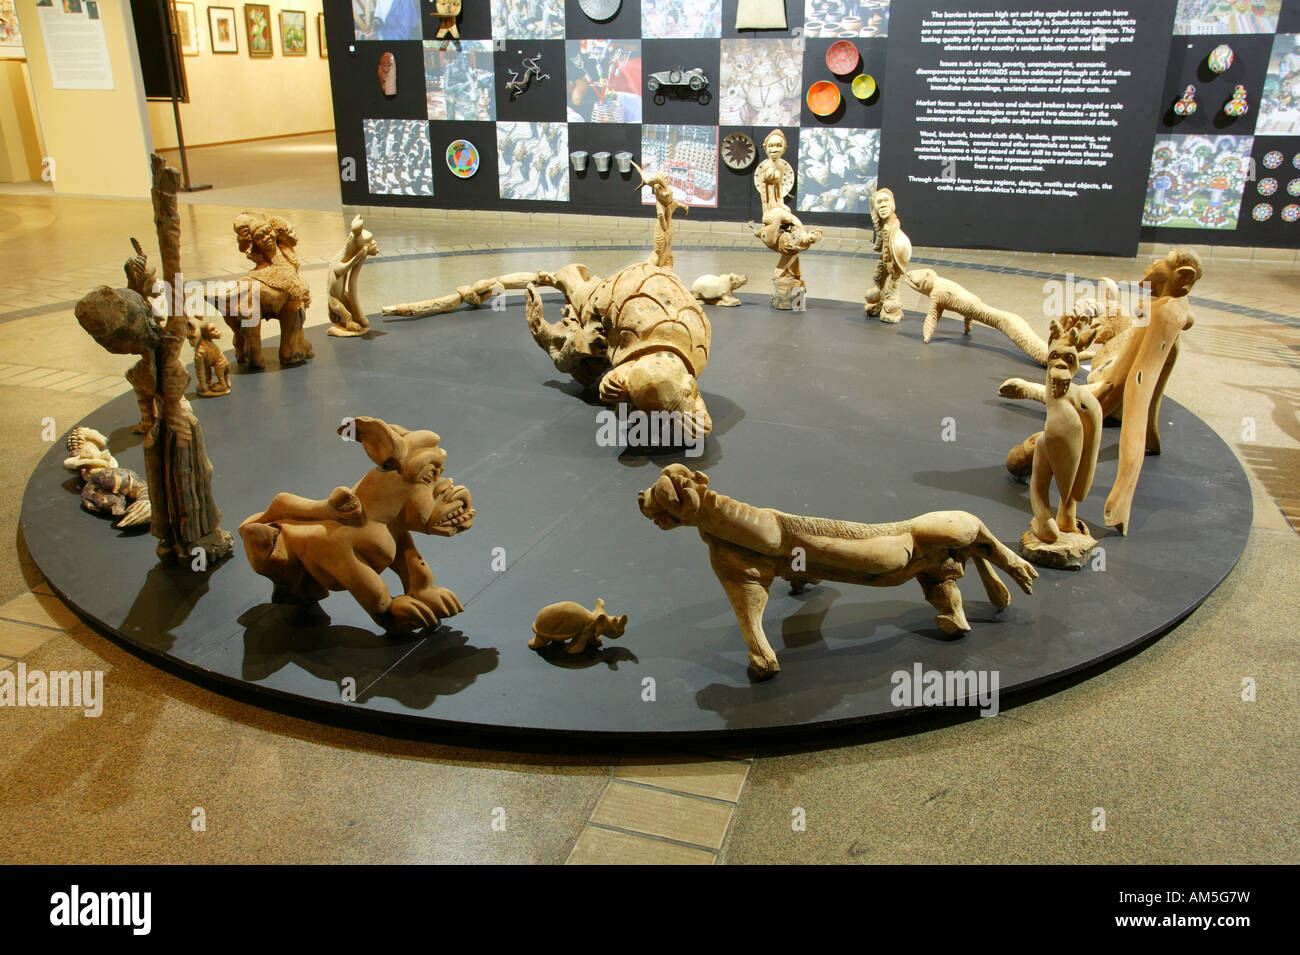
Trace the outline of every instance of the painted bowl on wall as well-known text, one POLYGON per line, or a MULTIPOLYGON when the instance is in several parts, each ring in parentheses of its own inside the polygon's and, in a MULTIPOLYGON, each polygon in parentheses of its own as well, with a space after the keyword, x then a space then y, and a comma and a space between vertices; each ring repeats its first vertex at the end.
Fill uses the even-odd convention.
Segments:
POLYGON ((838 40, 829 47, 826 56, 826 63, 828 68, 837 75, 846 75, 856 70, 861 60, 857 47, 851 42, 847 40, 838 40))
POLYGON ((835 112, 839 107, 841 100, 840 92, 834 84, 828 81, 819 81, 810 87, 807 94, 807 102, 810 109, 817 116, 828 116, 835 112))
POLYGON ((877 87, 875 78, 869 74, 859 74, 852 82, 852 91, 856 98, 864 101, 869 99, 875 94, 877 87))
POLYGON ((480 156, 478 150, 471 142, 462 139, 452 142, 448 147, 446 153, 446 162, 450 171, 459 178, 470 178, 478 171, 480 163, 480 156))

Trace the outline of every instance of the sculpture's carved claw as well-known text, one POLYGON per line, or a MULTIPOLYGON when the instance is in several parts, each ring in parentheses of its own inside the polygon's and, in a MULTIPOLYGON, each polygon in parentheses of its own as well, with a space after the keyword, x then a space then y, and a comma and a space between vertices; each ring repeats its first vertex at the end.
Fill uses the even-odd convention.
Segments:
POLYGON ((412 596, 400 595, 393 600, 388 612, 391 620, 390 629, 395 632, 413 632, 424 628, 437 626, 438 618, 432 609, 412 596))
POLYGON ((1039 576, 1037 571, 1033 564, 1013 554, 1014 559, 1008 568, 1008 572, 1020 588, 1027 594, 1032 594, 1033 581, 1039 576))

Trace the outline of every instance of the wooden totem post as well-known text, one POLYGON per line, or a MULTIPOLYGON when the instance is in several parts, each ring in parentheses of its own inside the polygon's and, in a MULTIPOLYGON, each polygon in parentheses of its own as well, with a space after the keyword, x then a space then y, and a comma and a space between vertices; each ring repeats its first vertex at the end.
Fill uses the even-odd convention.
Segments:
POLYGON ((184 293, 176 285, 181 279, 180 256, 180 225, 177 208, 178 172, 155 153, 151 158, 153 182, 151 193, 166 293, 165 338, 154 351, 154 400, 160 406, 154 422, 144 437, 147 476, 153 513, 151 531, 159 540, 157 550, 160 556, 171 555, 180 560, 196 558, 195 547, 204 551, 204 564, 225 559, 233 550, 233 536, 220 527, 221 515, 211 491, 212 466, 206 454, 201 427, 184 396, 190 379, 179 357, 187 338, 187 319, 183 312, 184 293))

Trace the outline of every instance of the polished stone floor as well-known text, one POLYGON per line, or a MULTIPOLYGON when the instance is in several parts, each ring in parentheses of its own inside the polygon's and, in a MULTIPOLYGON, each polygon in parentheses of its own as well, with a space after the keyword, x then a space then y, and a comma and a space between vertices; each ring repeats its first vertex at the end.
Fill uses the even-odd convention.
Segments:
MULTIPOLYGON (((154 668, 86 628, 53 597, 28 557, 17 523, 22 490, 51 439, 128 387, 120 377, 132 359, 103 353, 76 324, 71 306, 96 284, 120 285, 132 234, 154 246, 148 203, 66 198, 10 189, 0 200, 0 232, 11 264, 0 282, 0 437, 11 458, 11 483, 0 495, 0 527, 13 529, 0 555, 0 667, 105 672, 103 716, 58 708, 0 709, 0 858, 15 862, 1290 862, 1300 850, 1296 643, 1300 505, 1300 276, 1294 251, 1202 247, 1206 271, 1169 395, 1205 419, 1240 456, 1255 493, 1254 527, 1240 566, 1188 621, 1144 651, 1093 677, 985 719, 914 726, 902 736, 872 730, 752 751, 681 753, 527 750, 496 741, 403 741, 311 723, 218 696, 154 668), (1243 701, 1243 680, 1255 686, 1255 700, 1243 701)), ((582 260, 599 273, 625 264, 649 245, 652 220, 416 214, 374 210, 366 218, 388 262, 363 274, 362 303, 371 311, 392 300, 431 296, 473 278, 582 260)), ((194 178, 217 187, 182 206, 185 271, 192 277, 234 276, 243 267, 230 230, 231 215, 246 207, 280 210, 298 229, 305 276, 315 291, 354 211, 339 209, 329 137, 298 137, 284 141, 192 151, 194 178)), ((1146 261, 918 248, 915 257, 1044 330, 1044 283, 1061 276, 1136 278, 1146 261)), ((680 274, 743 270, 757 279, 772 265, 741 226, 682 222, 676 244, 680 274)), ((804 257, 804 272, 816 297, 859 300, 868 274, 862 238, 843 230, 804 257)), ((961 334, 949 318, 929 348, 961 334)), ((908 322, 920 321, 915 295, 907 293, 908 322)), ((328 320, 317 300, 311 322, 328 320)))

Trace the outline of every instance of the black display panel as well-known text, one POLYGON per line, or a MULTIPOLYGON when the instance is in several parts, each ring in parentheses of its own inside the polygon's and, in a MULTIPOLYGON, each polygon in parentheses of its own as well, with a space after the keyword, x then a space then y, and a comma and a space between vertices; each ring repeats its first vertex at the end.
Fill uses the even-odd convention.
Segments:
POLYGON ((1066 8, 1037 3, 1008 4, 1005 0, 955 0, 946 4, 893 3, 879 180, 892 188, 913 244, 1129 255, 1137 251, 1148 170, 1160 106, 1151 93, 1162 88, 1176 0, 1076 0, 1066 8))

